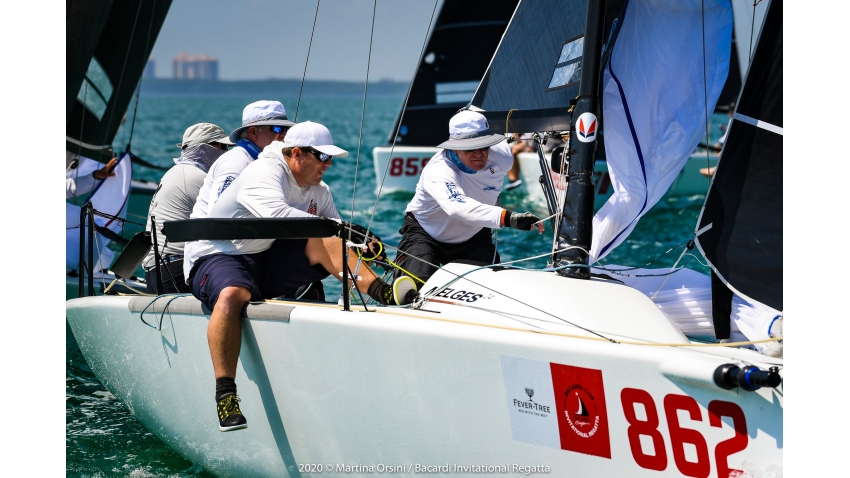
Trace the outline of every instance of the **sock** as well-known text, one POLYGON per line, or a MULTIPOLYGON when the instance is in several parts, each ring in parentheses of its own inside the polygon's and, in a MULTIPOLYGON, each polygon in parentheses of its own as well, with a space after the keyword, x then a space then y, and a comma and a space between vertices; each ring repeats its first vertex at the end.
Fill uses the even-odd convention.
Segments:
POLYGON ((235 383, 234 378, 226 377, 221 378, 216 378, 216 390, 215 399, 217 403, 223 396, 230 394, 236 394, 236 387, 235 383))
POLYGON ((376 279, 369 287, 367 293, 368 295, 382 304, 387 305, 393 304, 393 298, 392 287, 380 279, 376 279))

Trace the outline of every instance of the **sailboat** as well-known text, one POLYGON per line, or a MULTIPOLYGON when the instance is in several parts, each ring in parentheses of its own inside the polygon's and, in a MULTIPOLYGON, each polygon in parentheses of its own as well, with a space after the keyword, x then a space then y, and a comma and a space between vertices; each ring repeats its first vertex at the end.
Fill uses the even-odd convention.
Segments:
MULTIPOLYGON (((119 157, 116 177, 107 178, 89 195, 68 197, 66 208, 67 251, 66 270, 66 299, 80 295, 79 283, 82 279, 78 266, 80 259, 75 251, 80 244, 80 207, 88 203, 94 204, 96 210, 114 217, 98 217, 99 226, 107 224, 112 233, 99 229, 109 237, 99 234, 93 236, 104 260, 86 267, 87 274, 96 276, 97 291, 102 293, 115 278, 113 274, 105 271, 111 264, 114 255, 105 244, 111 240, 125 243, 135 233, 143 230, 147 212, 156 184, 132 180, 132 163, 152 166, 132 153, 130 143, 121 154, 113 151, 112 143, 126 115, 157 37, 171 4, 171 0, 115 2, 111 0, 99 0, 88 2, 69 2, 66 15, 66 135, 67 177, 76 179, 102 167, 113 157, 119 157)), ((126 285, 141 290, 145 284, 132 280, 116 286, 116 290, 130 292, 126 285)), ((87 293, 95 293, 93 286, 87 293)))
POLYGON ((414 192, 422 169, 438 150, 434 146, 446 140, 449 119, 459 110, 468 104, 480 81, 518 4, 517 0, 488 1, 484 0, 445 0, 438 6, 439 12, 428 33, 425 49, 411 84, 408 96, 398 113, 385 145, 373 148, 373 163, 376 177, 383 187, 378 193, 398 191, 414 192))
MULTIPOLYGON (((192 297, 89 296, 66 302, 67 320, 92 371, 152 432, 181 455, 219 476, 301 476, 310 472, 333 476, 363 476, 381 472, 450 474, 468 472, 498 474, 544 472, 559 476, 742 476, 781 472, 783 460, 783 360, 730 344, 706 343, 689 338, 644 294, 611 276, 592 274, 588 267, 592 198, 589 179, 596 141, 580 142, 570 154, 570 181, 551 268, 530 271, 509 263, 493 267, 450 262, 421 287, 421 296, 412 307, 373 307, 276 300, 248 304, 244 313, 243 342, 236 379, 250 428, 237 432, 218 433, 210 393, 212 370, 205 337, 210 312, 192 297)), ((513 113, 524 131, 575 131, 579 116, 597 113, 601 74, 622 48, 640 48, 641 39, 682 42, 683 29, 666 30, 670 20, 686 27, 703 24, 707 47, 722 47, 731 35, 731 12, 727 2, 600 1, 576 2, 567 8, 554 2, 522 0, 504 37, 534 30, 545 17, 574 28, 569 37, 552 30, 541 30, 557 47, 548 58, 556 62, 564 48, 576 55, 562 63, 582 69, 572 89, 554 90, 566 100, 560 109, 529 108, 513 113), (573 111, 568 104, 578 94, 573 111)), ((316 217, 293 233, 290 219, 264 219, 259 223, 181 221, 165 224, 165 233, 176 240, 226 234, 240 238, 326 236, 339 229, 332 221, 316 217)), ((737 221, 715 217, 707 204, 699 237, 717 272, 732 287, 756 301, 773 302, 738 279, 748 257, 735 254, 737 221), (710 240, 721 245, 708 253, 710 240)), ((781 85, 762 89, 767 76, 781 76, 782 3, 771 0, 751 71, 767 66, 771 75, 748 73, 739 104, 748 105, 747 94, 771 93, 758 103, 781 113, 781 85)), ((723 187, 724 177, 736 176, 723 155, 709 200, 727 205, 727 193, 760 188, 753 180, 723 187)), ((739 122, 781 124, 781 120, 741 107, 739 122)), ((637 71, 653 66, 636 58, 625 64, 637 71)), ((617 129, 609 112, 606 130, 610 141, 617 129)), ((484 112, 504 120, 509 109, 484 112)), ((544 89, 553 74, 546 70, 544 89)))

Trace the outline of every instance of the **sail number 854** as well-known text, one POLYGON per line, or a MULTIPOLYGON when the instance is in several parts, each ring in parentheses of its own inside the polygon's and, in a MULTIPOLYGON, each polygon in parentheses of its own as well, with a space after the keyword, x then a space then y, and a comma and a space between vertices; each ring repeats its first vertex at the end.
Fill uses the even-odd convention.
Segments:
MULTIPOLYGON (((642 468, 660 471, 667 469, 668 459, 663 435, 659 429, 659 417, 655 402, 648 392, 640 389, 626 388, 621 391, 621 400, 625 417, 629 425, 627 433, 631 451, 636 463, 642 468), (652 455, 645 452, 641 442, 647 443, 651 441, 653 450, 652 455), (645 411, 644 418, 637 417, 638 403, 645 411)), ((679 422, 678 411, 685 411, 692 421, 702 421, 700 406, 691 396, 669 394, 664 397, 663 404, 675 465, 683 475, 694 477, 708 477, 711 470, 708 448, 704 436, 697 430, 682 427, 679 422), (686 444, 692 450, 696 450, 696 461, 687 460, 685 454, 686 444)), ((741 471, 729 468, 727 457, 745 449, 748 443, 747 426, 743 410, 736 403, 714 400, 708 404, 708 420, 711 427, 722 427, 722 416, 731 419, 735 433, 733 437, 719 443, 715 446, 714 455, 718 477, 726 478, 741 471)))

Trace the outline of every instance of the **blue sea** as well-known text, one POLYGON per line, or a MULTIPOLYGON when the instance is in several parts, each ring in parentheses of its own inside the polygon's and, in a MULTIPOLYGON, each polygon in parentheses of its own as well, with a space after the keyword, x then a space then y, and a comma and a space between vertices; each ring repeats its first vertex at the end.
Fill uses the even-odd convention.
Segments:
MULTIPOLYGON (((132 103, 114 143, 115 151, 122 151, 128 143, 135 154, 153 164, 168 167, 179 153, 177 146, 187 126, 201 122, 214 122, 229 132, 241 124, 242 109, 248 103, 261 99, 276 99, 283 102, 291 118, 297 113, 297 121, 311 120, 326 125, 333 135, 335 143, 350 152, 347 158, 335 161, 323 179, 331 187, 338 210, 346 220, 353 213, 353 221, 364 225, 369 222, 374 210, 373 229, 386 243, 397 245, 404 208, 412 197, 411 193, 394 193, 375 198, 376 182, 371 152, 373 147, 384 145, 404 98, 368 99, 364 112, 362 98, 338 98, 304 97, 298 106, 298 98, 259 98, 247 95, 243 97, 141 97, 136 108, 132 103)), ((145 428, 95 377, 86 363, 66 325, 66 475, 77 477, 106 477, 111 476, 154 477, 211 476, 201 468, 175 453, 145 428)), ((656 267, 672 266, 692 234, 704 197, 675 198, 658 205, 643 218, 626 241, 606 258, 606 263, 656 267)), ((552 235, 549 229, 540 235, 508 229, 498 232, 498 246, 503 262, 541 254, 551 250, 552 235)), ((524 186, 502 194, 502 205, 511 210, 532 210, 542 214, 546 206, 528 201, 524 186)), ((135 179, 158 181, 163 172, 136 165, 133 174, 135 179)), ((714 143, 721 133, 717 126, 726 122, 726 114, 715 114, 712 119, 710 143, 714 143)), ((340 290, 337 280, 330 279, 325 283, 328 300, 336 299, 340 290)), ((692 259, 688 267, 707 273, 708 269, 692 259)), ((529 267, 545 267, 544 258, 525 263, 529 267)))

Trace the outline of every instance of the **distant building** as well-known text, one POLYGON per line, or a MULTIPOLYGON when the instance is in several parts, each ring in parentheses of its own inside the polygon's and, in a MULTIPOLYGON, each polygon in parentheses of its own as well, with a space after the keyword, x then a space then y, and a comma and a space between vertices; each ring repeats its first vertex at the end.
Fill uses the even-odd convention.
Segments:
POLYGON ((187 80, 205 80, 218 81, 218 62, 217 58, 206 56, 208 55, 189 55, 185 53, 181 53, 174 58, 172 63, 173 67, 173 78, 187 80))
POLYGON ((148 61, 143 71, 142 79, 146 79, 151 78, 155 78, 155 58, 151 57, 148 61))

